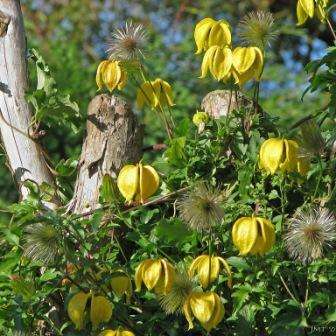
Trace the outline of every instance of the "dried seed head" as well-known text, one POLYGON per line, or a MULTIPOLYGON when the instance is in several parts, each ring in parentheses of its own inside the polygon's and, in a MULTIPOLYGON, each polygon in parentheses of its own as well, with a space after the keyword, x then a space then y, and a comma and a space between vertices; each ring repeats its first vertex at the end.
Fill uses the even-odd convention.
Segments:
POLYGON ((200 182, 190 191, 185 194, 178 203, 178 207, 181 219, 193 230, 201 231, 210 229, 212 226, 220 223, 224 215, 223 211, 220 205, 223 199, 222 193, 217 189, 213 188, 202 182, 200 182))
POLYGON ((108 47, 107 51, 110 59, 116 60, 127 61, 133 61, 138 60, 142 57, 144 57, 144 49, 147 42, 147 33, 144 28, 142 24, 134 24, 131 22, 126 23, 123 28, 118 29, 113 33, 111 38, 108 43, 108 47))
POLYGON ((288 231, 284 237, 287 249, 292 258, 300 261, 305 264, 322 257, 324 249, 332 246, 336 239, 336 221, 334 216, 328 209, 322 208, 316 209, 309 209, 305 211, 301 210, 296 213, 292 219, 290 219, 288 231))
POLYGON ((159 297, 160 305, 167 315, 177 313, 182 313, 182 308, 185 301, 191 292, 197 288, 197 284, 194 279, 190 278, 186 270, 179 270, 175 275, 173 284, 171 290, 165 295, 160 295, 159 297))
POLYGON ((26 242, 24 245, 24 255, 29 258, 35 261, 40 261, 45 264, 49 264, 54 262, 59 252, 59 242, 60 242, 58 233, 54 227, 49 224, 42 223, 38 223, 27 227, 26 232, 26 242))
POLYGON ((256 12, 251 12, 245 16, 239 24, 238 29, 238 33, 244 44, 252 46, 257 46, 262 49, 265 49, 266 46, 269 46, 272 41, 277 37, 278 33, 274 26, 274 17, 270 12, 258 11, 256 12))

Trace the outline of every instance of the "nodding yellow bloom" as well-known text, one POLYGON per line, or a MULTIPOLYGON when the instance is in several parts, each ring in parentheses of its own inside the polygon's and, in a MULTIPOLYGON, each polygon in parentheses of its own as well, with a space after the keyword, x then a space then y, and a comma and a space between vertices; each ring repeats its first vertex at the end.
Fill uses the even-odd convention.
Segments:
POLYGON ((154 289, 157 294, 167 294, 171 290, 173 282, 174 276, 175 271, 173 266, 169 262, 164 259, 148 259, 140 263, 136 270, 135 276, 135 280, 136 290, 139 291, 141 290, 142 283, 144 283, 148 290, 154 289))
POLYGON ((117 184, 119 189, 121 193, 125 198, 127 202, 134 201, 132 200, 138 201, 142 203, 156 192, 159 186, 160 180, 159 176, 154 168, 148 165, 142 165, 140 162, 136 165, 127 165, 122 168, 118 176, 117 180, 117 184))
POLYGON ((126 84, 127 78, 127 74, 125 70, 122 66, 120 61, 108 60, 104 60, 99 64, 96 75, 96 82, 99 89, 105 87, 111 92, 116 89, 121 90, 126 84))
POLYGON ((327 16, 327 8, 329 0, 298 0, 297 5, 297 15, 298 25, 302 25, 306 22, 308 18, 313 18, 315 14, 320 21, 323 22, 326 20, 327 16))
POLYGON ((223 47, 231 44, 231 33, 229 24, 225 20, 221 20, 217 21, 211 18, 205 18, 196 24, 194 33, 194 37, 196 44, 197 48, 196 55, 208 49, 213 46, 219 46, 223 47))
POLYGON ((211 256, 211 266, 210 263, 210 259, 209 255, 202 255, 194 259, 189 268, 189 274, 192 278, 195 274, 197 274, 203 288, 207 288, 210 284, 218 278, 220 272, 221 266, 223 266, 228 276, 228 286, 231 287, 232 283, 232 277, 230 267, 224 258, 216 256, 211 256))
POLYGON ((209 70, 215 79, 224 81, 230 78, 232 73, 233 57, 231 49, 227 47, 213 46, 206 51, 204 56, 201 68, 201 74, 200 78, 205 78, 209 70))
POLYGON ((69 301, 67 309, 68 315, 71 321, 74 323, 77 330, 82 330, 84 326, 85 311, 88 299, 91 298, 90 319, 92 324, 95 329, 100 323, 109 321, 112 315, 112 311, 113 307, 111 303, 103 296, 95 296, 91 293, 79 292, 72 297, 69 301))
POLYGON ((271 138, 265 141, 264 141, 260 149, 259 158, 259 166, 267 172, 274 175, 276 171, 279 170, 283 172, 297 172, 302 175, 308 174, 309 166, 309 161, 305 158, 301 158, 299 155, 299 146, 297 142, 293 140, 282 139, 278 138, 271 138))
POLYGON ((142 108, 146 104, 152 108, 167 106, 174 106, 172 95, 172 89, 169 83, 159 78, 158 78, 153 81, 148 81, 143 83, 140 87, 137 92, 137 97, 136 101, 138 108, 142 108))
POLYGON ((252 216, 253 217, 243 217, 239 219, 234 223, 232 231, 232 236, 234 245, 239 249, 239 254, 242 255, 250 254, 254 255, 257 254, 262 255, 269 251, 273 245, 275 241, 275 230, 274 226, 271 222, 266 219, 252 216))
POLYGON ((113 275, 110 281, 111 287, 113 291, 116 295, 120 297, 124 295, 125 294, 128 300, 131 297, 132 293, 132 283, 130 278, 125 272, 121 271, 114 275, 113 275))
POLYGON ((130 331, 124 330, 121 328, 116 329, 118 330, 106 330, 100 333, 98 336, 136 336, 130 331))
POLYGON ((194 125, 199 126, 203 123, 203 124, 207 123, 209 119, 209 115, 205 112, 203 112, 197 111, 193 116, 192 122, 193 120, 194 125))
POLYGON ((233 74, 236 80, 236 83, 242 86, 248 81, 252 79, 259 80, 263 70, 263 66, 264 60, 262 51, 257 47, 236 47, 233 52, 233 65, 235 70, 233 74))
POLYGON ((220 298, 216 293, 212 292, 192 292, 188 297, 185 302, 183 306, 183 312, 189 324, 189 330, 194 327, 193 320, 193 316, 197 319, 206 331, 210 331, 214 328, 220 323, 224 316, 225 311, 224 306, 220 298))

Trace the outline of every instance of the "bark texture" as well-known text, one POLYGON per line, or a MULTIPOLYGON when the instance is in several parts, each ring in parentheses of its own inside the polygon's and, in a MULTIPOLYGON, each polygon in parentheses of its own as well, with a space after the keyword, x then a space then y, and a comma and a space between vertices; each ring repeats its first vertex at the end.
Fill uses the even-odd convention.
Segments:
POLYGON ((74 196, 69 208, 76 213, 82 213, 93 210, 97 208, 99 196, 99 189, 104 175, 108 174, 115 178, 124 164, 137 162, 141 159, 142 151, 143 129, 139 125, 135 116, 132 112, 130 105, 120 97, 104 94, 94 97, 88 108, 87 134, 83 144, 79 165, 79 172, 75 188, 74 196))
POLYGON ((18 0, 0 0, 0 130, 4 148, 7 154, 9 165, 14 176, 19 185, 19 189, 23 198, 27 196, 28 191, 21 183, 27 180, 31 180, 35 182, 39 185, 44 182, 53 185, 53 178, 47 166, 40 146, 33 140, 29 136, 29 127, 32 115, 30 108, 25 99, 25 93, 27 85, 26 42, 20 3, 18 0))
POLYGON ((216 119, 226 115, 231 112, 235 109, 239 108, 239 106, 249 107, 253 108, 253 104, 252 100, 246 97, 240 92, 235 93, 228 90, 216 90, 207 94, 203 99, 201 104, 201 108, 211 116, 216 119))

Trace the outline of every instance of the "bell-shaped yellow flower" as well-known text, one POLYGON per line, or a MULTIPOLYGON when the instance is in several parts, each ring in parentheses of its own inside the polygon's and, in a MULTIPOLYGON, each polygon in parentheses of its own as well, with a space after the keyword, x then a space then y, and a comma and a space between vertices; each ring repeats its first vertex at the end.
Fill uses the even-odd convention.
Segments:
POLYGON ((263 70, 263 66, 264 60, 262 51, 257 47, 236 47, 233 52, 233 65, 235 70, 233 74, 236 80, 236 83, 241 86, 251 79, 259 80, 263 70))
POLYGON ((201 74, 200 78, 205 78, 209 70, 215 79, 224 81, 230 78, 232 73, 233 57, 231 49, 227 47, 212 46, 205 52, 201 68, 201 74))
POLYGON ((90 294, 89 293, 79 292, 72 297, 69 302, 68 305, 67 309, 68 315, 71 321, 75 324, 75 329, 79 330, 83 329, 84 325, 84 315, 87 302, 90 296, 90 294))
POLYGON ((137 95, 136 102, 139 109, 143 108, 144 104, 148 105, 152 108, 167 106, 174 106, 172 95, 172 89, 169 83, 159 78, 158 78, 153 81, 148 81, 143 83, 137 91, 137 95))
POLYGON ((318 1, 310 0, 298 0, 297 5, 296 12, 297 10, 297 15, 298 25, 302 25, 306 22, 308 18, 313 18, 315 14, 318 19, 322 22, 326 21, 327 15, 327 8, 329 0, 316 0, 318 1))
POLYGON ((68 315, 71 321, 74 323, 77 330, 82 330, 84 326, 84 319, 86 315, 85 312, 87 302, 91 297, 90 319, 92 324, 95 329, 100 323, 109 321, 112 315, 113 306, 105 297, 101 296, 95 296, 91 293, 79 292, 72 297, 69 301, 67 309, 68 315))
POLYGON ((183 306, 183 312, 189 324, 189 330, 194 327, 193 322, 193 316, 198 320, 205 330, 209 332, 219 324, 223 318, 225 313, 224 306, 220 298, 216 293, 212 292, 192 292, 188 297, 185 302, 183 306))
POLYGON ((278 170, 285 172, 297 172, 304 176, 308 172, 309 168, 309 161, 305 158, 301 158, 299 155, 299 146, 297 142, 293 140, 282 139, 278 138, 271 138, 265 141, 264 141, 260 149, 259 158, 259 166, 267 172, 273 174, 278 170))
POLYGON ((94 328, 98 327, 100 323, 109 321, 112 315, 112 305, 105 297, 101 296, 96 296, 92 295, 91 301, 90 318, 91 321, 94 328))
POLYGON ((141 290, 142 283, 144 283, 148 290, 154 289, 157 294, 167 294, 171 289, 173 282, 175 271, 173 266, 169 262, 164 259, 148 259, 140 263, 136 270, 135 276, 135 280, 136 290, 139 291, 141 290))
POLYGON ((117 88, 117 89, 121 90, 126 84, 127 78, 127 74, 125 70, 121 65, 120 61, 110 60, 104 60, 99 64, 96 75, 96 82, 99 89, 105 87, 111 92, 117 88))
POLYGON ((148 165, 142 165, 140 162, 136 165, 127 165, 122 168, 118 176, 117 181, 118 188, 121 193, 125 198, 127 202, 134 200, 139 201, 142 203, 156 192, 159 186, 160 181, 159 176, 154 168, 148 165))
POLYGON ((234 223, 232 231, 232 236, 234 245, 239 249, 239 254, 242 255, 250 254, 255 255, 257 254, 262 255, 269 251, 273 245, 275 241, 275 230, 274 226, 271 222, 266 219, 252 216, 253 217, 243 217, 239 219, 234 223))
POLYGON ((231 44, 231 33, 229 24, 225 20, 221 20, 217 21, 211 18, 205 18, 196 24, 194 33, 194 37, 196 44, 197 48, 196 55, 208 49, 213 46, 219 46, 223 47, 231 44))
POLYGON ((116 329, 118 330, 106 330, 100 333, 98 336, 136 336, 130 331, 128 331, 121 328, 116 329))
POLYGON ((121 271, 114 275, 113 275, 110 281, 111 287, 113 291, 116 295, 120 297, 124 295, 129 299, 131 297, 132 293, 132 283, 130 278, 125 272, 121 271))
POLYGON ((207 288, 210 284, 218 278, 221 268, 221 266, 224 267, 226 272, 228 276, 228 286, 231 287, 232 283, 232 277, 230 267, 224 258, 216 256, 211 256, 211 264, 209 255, 201 255, 194 259, 189 268, 189 274, 192 278, 195 274, 197 274, 203 288, 207 288))

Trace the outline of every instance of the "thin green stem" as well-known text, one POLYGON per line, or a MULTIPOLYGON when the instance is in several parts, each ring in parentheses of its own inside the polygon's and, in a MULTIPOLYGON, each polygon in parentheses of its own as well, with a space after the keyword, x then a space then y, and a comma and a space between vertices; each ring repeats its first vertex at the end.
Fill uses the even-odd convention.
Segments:
POLYGON ((286 180, 285 179, 285 174, 283 174, 282 177, 280 184, 281 208, 281 221, 280 228, 282 232, 283 226, 283 225, 285 214, 285 208, 286 204, 285 199, 285 193, 284 188, 286 180))
POLYGON ((319 165, 320 170, 318 179, 315 190, 313 196, 313 201, 316 198, 318 191, 319 188, 323 177, 323 164, 322 159, 319 155, 318 159, 319 165))
POLYGON ((335 43, 336 39, 336 35, 333 27, 329 19, 327 17, 326 21, 330 31, 333 37, 335 43))

